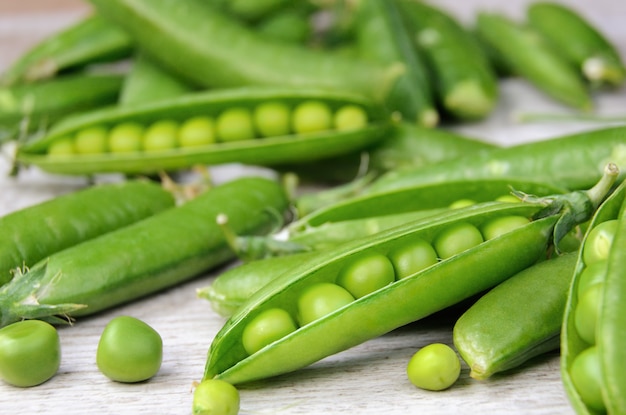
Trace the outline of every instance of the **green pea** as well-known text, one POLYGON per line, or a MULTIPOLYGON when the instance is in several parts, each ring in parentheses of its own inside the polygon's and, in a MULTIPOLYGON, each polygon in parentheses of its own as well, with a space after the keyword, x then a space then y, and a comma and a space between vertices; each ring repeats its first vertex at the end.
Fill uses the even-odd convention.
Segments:
POLYGON ((494 200, 501 202, 510 203, 519 203, 522 201, 517 197, 515 196, 510 194, 506 194, 498 197, 494 200))
POLYGON ((290 109, 286 104, 279 102, 272 101, 258 105, 253 112, 253 120, 257 130, 263 137, 273 137, 287 135, 290 133, 290 109))
POLYGON ((422 239, 418 239, 389 253, 389 257, 393 265, 397 278, 400 279, 413 274, 437 263, 437 254, 431 244, 422 239))
POLYGON ((450 346, 440 343, 433 343, 422 348, 415 353, 411 358, 407 366, 407 375, 412 384, 422 389, 437 391, 446 389, 453 385, 459 377, 461 368, 460 361, 456 353, 450 346))
POLYGON ((112 380, 127 383, 132 383, 146 380, 154 376, 160 368, 162 360, 162 340, 159 334, 145 322, 130 316, 119 316, 112 319, 102 332, 97 349, 96 361, 99 369, 103 374, 112 380))
POLYGON ((574 318, 576 330, 581 338, 586 342, 591 345, 595 344, 597 322, 599 317, 603 286, 602 282, 591 286, 583 293, 578 302, 574 311, 574 318))
POLYGON ((141 150, 144 130, 143 126, 134 122, 126 122, 119 124, 112 128, 109 134, 108 141, 108 146, 111 152, 116 153, 122 153, 137 152, 141 150))
POLYGON ((160 151, 172 149, 178 147, 178 141, 177 137, 179 128, 178 123, 172 120, 161 120, 150 125, 146 130, 143 139, 143 150, 147 152, 152 151, 160 151))
POLYGON ((593 346, 584 350, 575 357, 570 368, 570 373, 572 381, 582 400, 587 406, 602 413, 606 411, 602 396, 603 381, 600 362, 597 347, 593 346))
POLYGON ((339 272, 337 280, 338 284, 350 292, 354 298, 359 298, 369 294, 391 283, 395 280, 395 274, 393 266, 391 262, 385 255, 379 254, 374 254, 359 258, 343 267, 339 272))
POLYGON ((442 231, 436 238, 433 245, 440 259, 444 259, 448 258, 473 247, 483 242, 483 238, 481 232, 474 225, 467 223, 459 223, 442 231))
POLYGON ((481 226, 480 230, 485 240, 489 240, 495 238, 511 231, 522 226, 527 225, 530 221, 529 219, 523 216, 503 216, 490 220, 481 226))
POLYGON ((105 153, 107 150, 107 139, 108 131, 103 127, 97 126, 84 129, 77 132, 74 139, 74 150, 79 154, 92 154, 105 153))
POLYGON ((458 209, 477 204, 475 203, 477 202, 471 199, 460 199, 451 203, 449 206, 450 209, 458 209))
POLYGON ((207 379, 199 383, 195 388, 193 396, 192 411, 192 415, 238 415, 240 404, 240 398, 239 393, 233 385, 224 381, 216 379, 207 379))
POLYGON ((298 320, 301 327, 316 320, 354 301, 354 297, 344 288, 336 284, 323 282, 312 285, 305 290, 299 298, 297 303, 298 309, 298 320))
POLYGON ((255 135, 251 112, 249 109, 241 107, 233 107, 222 112, 216 119, 216 135, 218 141, 227 142, 253 139, 255 135))
POLYGON ((581 272, 579 276, 577 287, 577 293, 580 298, 588 288, 595 284, 600 283, 604 281, 607 269, 607 261, 605 260, 595 262, 584 268, 581 272))
POLYGON ((242 335, 242 340, 244 348, 248 354, 252 354, 275 341, 280 339, 293 332, 297 329, 296 325, 290 314, 283 309, 277 308, 273 308, 264 311, 254 318, 251 322, 246 325, 242 335))
POLYGON ((589 231, 589 234, 587 235, 583 249, 583 261, 587 266, 594 262, 607 259, 612 242, 617 229, 618 221, 614 219, 603 222, 597 225, 589 231))
POLYGON ((12 385, 20 387, 29 387, 38 385, 48 380, 59 370, 61 358, 60 343, 58 333, 54 327, 48 323, 38 320, 25 320, 3 327, 0 331, 0 378, 12 385))
POLYGON ((292 127, 295 132, 300 134, 327 130, 331 128, 333 116, 331 111, 328 105, 320 101, 314 100, 308 100, 299 104, 294 108, 292 122, 292 127))
POLYGON ((65 138, 54 140, 50 145, 47 150, 49 155, 56 157, 61 157, 75 154, 76 152, 74 145, 74 141, 69 137, 65 137, 65 138))
POLYGON ((357 129, 361 128, 367 125, 367 115, 363 108, 356 105, 344 105, 335 112, 333 123, 335 129, 342 131, 357 129))
POLYGON ((210 117, 198 116, 190 118, 182 123, 179 132, 178 140, 181 147, 190 147, 201 146, 216 143, 215 130, 215 121, 210 117))

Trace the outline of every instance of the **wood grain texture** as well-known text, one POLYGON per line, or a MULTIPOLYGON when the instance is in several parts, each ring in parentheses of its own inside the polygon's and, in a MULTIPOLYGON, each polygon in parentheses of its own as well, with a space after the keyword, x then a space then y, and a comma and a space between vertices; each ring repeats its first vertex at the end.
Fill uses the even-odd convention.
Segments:
MULTIPOLYGON (((195 290, 211 282, 215 272, 164 292, 92 317, 80 319, 74 326, 60 328, 63 358, 59 374, 45 384, 29 389, 15 388, 0 382, 0 414, 159 414, 190 414, 193 382, 201 378, 207 350, 213 337, 225 321, 210 309, 206 301, 196 298, 195 290), (95 363, 95 353, 100 333, 111 318, 123 314, 141 318, 160 332, 164 342, 164 359, 159 375, 147 382, 128 385, 111 382, 98 372, 95 363)), ((432 342, 451 343, 451 319, 426 319, 326 359, 298 372, 240 388, 243 414, 470 414, 573 414, 560 381, 558 353, 552 353, 532 361, 520 368, 486 381, 477 381, 470 378, 467 366, 463 366, 460 380, 452 389, 441 392, 426 392, 413 387, 406 378, 405 369, 411 355, 421 347, 432 342)), ((79 0, 28 0, 16 2, 0 1, 0 71, 32 44, 88 13, 89 7, 79 0)), ((505 145, 547 138, 557 134, 595 127, 584 123, 514 124, 510 116, 519 111, 564 111, 520 80, 503 82, 501 102, 493 116, 483 122, 455 127, 460 131, 505 145)), ((48 175, 33 169, 24 171, 16 178, 8 177, 12 150, 9 146, 2 149, 0 157, 0 215, 88 185, 87 179, 48 175)), ((622 52, 626 51, 626 3, 609 0, 580 1, 565 2, 581 9, 610 36, 622 52)), ((469 19, 480 8, 503 10, 520 16, 526 1, 477 0, 471 1, 440 0, 440 4, 464 19, 469 19)), ((602 93, 596 99, 599 113, 609 115, 626 113, 626 90, 602 93)), ((215 169, 217 178, 239 173, 239 167, 215 169)), ((98 180, 121 180, 119 176, 111 175, 98 180)))

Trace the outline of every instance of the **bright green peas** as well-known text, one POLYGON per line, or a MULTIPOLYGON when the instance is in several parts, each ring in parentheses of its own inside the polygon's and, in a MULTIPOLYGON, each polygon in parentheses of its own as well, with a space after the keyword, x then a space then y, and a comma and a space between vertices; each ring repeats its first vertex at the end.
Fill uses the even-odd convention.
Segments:
POLYGON ((445 344, 439 343, 433 343, 422 348, 415 353, 410 360, 407 366, 407 375, 412 384, 422 389, 437 391, 446 389, 453 385, 459 377, 461 368, 460 361, 456 353, 452 348, 445 344))
POLYGON ((483 242, 483 237, 481 233, 474 225, 467 223, 458 223, 442 231, 435 239, 433 245, 440 259, 444 259, 448 258, 473 247, 483 242))
POLYGON ((582 270, 578 280, 577 291, 579 298, 586 292, 588 288, 597 283, 603 282, 605 278, 607 267, 607 263, 606 259, 601 261, 595 262, 586 267, 582 270))
POLYGON ((477 204, 474 200, 470 199, 460 199, 451 203, 449 206, 450 209, 456 209, 463 208, 469 206, 477 204))
POLYGON ((216 134, 218 141, 227 142, 253 139, 255 134, 251 111, 249 109, 241 107, 234 107, 223 111, 216 119, 216 134))
POLYGON ((344 288, 336 284, 330 283, 317 283, 307 288, 302 294, 298 300, 298 320, 301 326, 303 326, 316 320, 354 301, 354 297, 344 288))
POLYGON ((606 411, 602 396, 603 382, 599 357, 597 347, 593 346, 584 350, 575 357, 570 368, 570 373, 572 381, 582 400, 587 406, 602 413, 606 411))
POLYGON ((481 232, 485 240, 489 240, 495 238, 527 224, 531 221, 523 216, 503 216, 488 221, 481 226, 481 232))
POLYGON ((75 154, 74 142, 71 138, 67 137, 66 138, 58 139, 50 144, 47 151, 49 156, 57 157, 61 157, 75 154))
POLYGON ((120 382, 129 383, 144 381, 156 375, 162 363, 162 340, 159 334, 145 322, 129 316, 119 316, 111 320, 102 332, 98 345, 96 360, 99 370, 106 376, 112 380, 120 382))
POLYGON ((612 242, 617 229, 618 221, 616 220, 609 220, 599 224, 592 229, 587 236, 585 242, 583 249, 583 261, 585 265, 589 265, 597 261, 607 259, 612 242))
POLYGON ((192 411, 192 415, 238 415, 240 404, 240 398, 239 393, 233 385, 224 381, 216 379, 207 379, 198 384, 195 388, 193 396, 192 411))
POLYGON ((119 124, 112 128, 109 134, 108 143, 109 150, 114 153, 122 153, 137 152, 141 150, 142 146, 144 127, 138 123, 132 122, 126 122, 119 124))
POLYGON ((152 151, 160 151, 172 149, 178 147, 178 141, 177 137, 179 128, 178 123, 172 120, 161 120, 150 125, 145 131, 143 139, 143 150, 147 152, 152 151))
POLYGON ((0 378, 12 385, 20 387, 29 387, 38 385, 46 381, 56 374, 60 366, 61 354, 59 337, 55 328, 48 323, 38 320, 25 320, 3 327, 0 331, 0 378))
POLYGON ((84 129, 77 132, 74 139, 74 149, 77 154, 92 154, 105 153, 107 150, 107 139, 108 131, 103 127, 97 126, 84 129))
POLYGON ((431 244, 421 239, 412 241, 412 242, 389 253, 389 257, 394 267, 397 279, 400 279, 413 274, 437 263, 437 254, 431 244))
POLYGON ((581 338, 586 342, 591 345, 595 344, 597 322, 599 317, 602 294, 603 283, 597 283, 587 288, 580 298, 574 311, 574 318, 576 330, 581 338))
POLYGON ((264 311, 253 319, 245 328, 242 335, 242 340, 244 348, 248 354, 252 354, 269 344, 284 337, 297 329, 296 325, 290 314, 285 310, 278 308, 273 308, 264 311))
POLYGON ((369 294, 391 283, 395 280, 395 274, 393 266, 390 260, 385 256, 381 254, 374 254, 359 258, 343 267, 339 272, 337 283, 351 293, 354 298, 359 298, 369 294))
POLYGON ((356 105, 344 105, 335 112, 333 123, 336 130, 343 131, 357 129, 361 128, 367 125, 368 118, 364 109, 356 105))
POLYGON ((181 147, 192 147, 212 144, 216 142, 215 131, 215 122, 211 117, 198 116, 197 117, 193 117, 183 122, 180 127, 178 139, 181 147))
POLYGON ((309 100, 298 104, 294 109, 292 119, 292 128, 297 133, 306 133, 322 131, 330 129, 332 127, 333 115, 328 105, 320 101, 314 100, 309 100))
POLYGON ((495 199, 496 201, 508 203, 518 203, 522 201, 517 197, 513 195, 509 194, 505 195, 502 195, 495 199))
POLYGON ((290 134, 290 128, 291 116, 290 109, 285 103, 271 101, 258 105, 253 112, 253 120, 257 130, 263 137, 276 137, 290 134))

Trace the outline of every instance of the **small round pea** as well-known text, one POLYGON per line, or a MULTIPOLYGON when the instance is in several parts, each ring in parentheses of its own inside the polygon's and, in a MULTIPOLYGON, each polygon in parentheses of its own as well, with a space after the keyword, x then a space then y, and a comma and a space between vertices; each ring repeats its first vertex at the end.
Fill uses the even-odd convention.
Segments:
POLYGON ((180 127, 178 140, 181 147, 192 147, 212 144, 216 142, 215 131, 215 123, 213 118, 204 116, 198 116, 187 119, 183 122, 180 127))
POLYGON ((147 128, 143 137, 143 150, 147 152, 152 151, 160 151, 172 149, 178 147, 178 141, 177 137, 179 128, 178 122, 171 120, 160 120, 152 124, 147 128))
POLYGON ((512 215, 510 216, 505 216, 492 219, 483 224, 480 229, 484 239, 489 240, 495 238, 527 224, 531 221, 523 216, 512 215))
POLYGON ((328 105, 320 101, 314 100, 308 100, 298 104, 294 109, 292 119, 292 127, 295 132, 301 134, 329 130, 332 126, 332 122, 333 116, 331 110, 328 105))
POLYGON ((290 314, 286 310, 278 308, 272 308, 262 312, 246 325, 242 334, 242 340, 244 348, 248 354, 253 354, 267 345, 286 336, 297 329, 296 325, 290 314))
POLYGON ((597 347, 593 346, 584 350, 575 357, 570 368, 570 373, 572 381, 582 400, 586 405, 600 413, 604 413, 606 410, 602 396, 603 380, 597 347))
POLYGON ((460 199, 451 203, 449 206, 450 209, 458 209, 477 204, 476 203, 476 201, 471 199, 460 199))
POLYGON ((57 330, 51 324, 38 320, 25 320, 3 327, 0 331, 0 378, 12 385, 20 387, 30 387, 38 385, 48 380, 57 373, 60 366, 61 357, 60 342, 57 330))
POLYGON ((439 257, 440 258, 445 259, 455 255, 473 247, 483 242, 483 236, 476 226, 469 223, 458 223, 443 230, 435 239, 433 245, 439 257))
POLYGON ((144 127, 138 123, 132 122, 125 122, 117 125, 111 129, 108 139, 108 146, 111 152, 116 153, 125 153, 141 151, 144 131, 144 127))
POLYGON ((76 153, 74 146, 74 141, 69 137, 63 137, 63 138, 55 140, 50 144, 47 151, 50 156, 56 157, 60 157, 72 155, 76 153))
POLYGON ((79 154, 94 154, 105 153, 107 150, 107 136, 108 134, 107 129, 101 126, 96 126, 83 129, 77 132, 74 139, 74 150, 79 154))
POLYGON ((315 284, 307 288, 301 295, 298 300, 298 320, 301 327, 316 320, 354 301, 354 297, 344 288, 336 284, 323 282, 315 284))
POLYGON ((587 288, 585 292, 581 295, 574 311, 574 319, 576 330, 580 337, 586 342, 591 345, 595 344, 597 322, 599 317, 603 283, 597 283, 587 288))
POLYGON ((337 130, 342 131, 352 130, 362 128, 367 125, 368 118, 364 109, 360 106, 349 104, 341 107, 334 113, 333 125, 337 130))
POLYGON ((241 107, 234 107, 225 110, 216 118, 216 132, 217 140, 223 142, 239 141, 253 139, 255 135, 251 112, 249 109, 241 107))
POLYGON ((237 415, 240 407, 240 398, 239 393, 233 385, 224 381, 216 379, 208 379, 202 381, 196 386, 193 394, 192 411, 192 415, 237 415))
POLYGON ((99 369, 103 374, 112 380, 120 382, 129 383, 144 381, 156 375, 162 363, 162 340, 160 336, 151 326, 140 320, 130 316, 119 316, 112 319, 106 326, 101 335, 97 349, 96 362, 99 369))
POLYGON ((393 266, 391 262, 385 255, 379 254, 373 254, 358 258, 340 269, 337 279, 337 283, 351 293, 354 298, 359 298, 369 294, 391 283, 395 280, 395 274, 393 266))
POLYGON ((617 229, 618 221, 614 219, 602 222, 589 231, 589 234, 587 235, 583 249, 583 261, 587 266, 597 261, 607 259, 612 242, 617 229))
POLYGON ((253 112, 253 120, 256 128, 263 137, 276 137, 290 134, 290 115, 291 117, 290 109, 287 105, 281 102, 271 101, 258 105, 253 112))
POLYGON ((607 267, 607 260, 601 260, 593 263, 588 266, 584 267, 580 274, 577 289, 578 296, 581 297, 585 291, 586 292, 588 288, 597 283, 603 282, 605 278, 607 267))
POLYGON ((520 203, 521 201, 519 198, 511 194, 508 194, 497 197, 495 200, 500 202, 511 203, 520 203))
POLYGON ((459 377, 461 368, 460 361, 455 351, 448 345, 441 343, 433 343, 422 348, 415 353, 410 360, 407 366, 407 375, 412 384, 419 388, 433 391, 437 391, 446 389, 453 385, 459 377))
POLYGON ((394 267, 397 278, 400 279, 413 274, 437 263, 437 254, 431 244, 424 240, 418 239, 389 253, 389 257, 394 267))

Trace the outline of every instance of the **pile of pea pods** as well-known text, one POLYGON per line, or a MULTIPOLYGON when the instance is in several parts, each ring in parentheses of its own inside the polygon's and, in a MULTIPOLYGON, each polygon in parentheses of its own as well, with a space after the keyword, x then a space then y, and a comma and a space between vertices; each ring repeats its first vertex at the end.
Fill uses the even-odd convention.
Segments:
MULTIPOLYGON (((493 11, 478 11, 471 26, 433 3, 410 0, 311 1, 89 0, 94 13, 29 49, 0 76, 0 145, 14 147, 13 175, 32 168, 49 174, 93 177, 116 172, 126 176, 120 185, 99 185, 0 218, 0 328, 28 319, 63 324, 186 281, 226 263, 239 261, 196 293, 227 321, 210 345, 201 382, 194 388, 193 414, 238 413, 238 385, 292 372, 339 352, 456 305, 470 303, 452 328, 454 347, 438 344, 421 348, 407 364, 407 377, 418 387, 437 391, 454 387, 463 360, 478 381, 513 368, 545 352, 560 349, 562 378, 573 407, 580 414, 626 414, 626 380, 618 364, 625 358, 623 302, 626 297, 624 270, 626 127, 614 125, 503 148, 453 131, 450 126, 487 119, 499 105, 499 80, 517 76, 577 116, 593 115, 595 95, 624 87, 626 68, 612 43, 582 15, 558 2, 538 1, 529 4, 524 22, 493 11), (261 166, 275 172, 273 178, 249 177, 214 186, 209 177, 195 193, 175 179, 188 171, 232 163, 261 166), (180 251, 170 250, 171 240, 186 240, 180 251), (302 191, 302 182, 321 186, 324 190, 302 191), (44 236, 37 243, 28 237, 34 228, 44 236), (84 275, 99 276, 80 285, 84 275)), ((22 386, 36 385, 54 376, 54 370, 22 386)))

